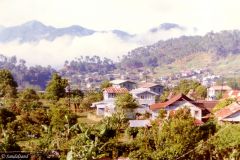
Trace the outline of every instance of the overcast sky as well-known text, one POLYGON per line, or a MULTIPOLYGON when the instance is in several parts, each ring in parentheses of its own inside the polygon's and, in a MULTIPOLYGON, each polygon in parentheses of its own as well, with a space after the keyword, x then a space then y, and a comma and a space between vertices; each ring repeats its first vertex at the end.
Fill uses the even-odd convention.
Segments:
POLYGON ((240 28, 240 0, 0 0, 0 25, 9 26, 23 23, 30 20, 38 20, 46 24, 61 27, 75 24, 92 29, 99 30, 121 29, 133 33, 137 33, 145 31, 150 28, 155 27, 162 23, 168 22, 173 23, 177 23, 185 26, 198 28, 201 32, 216 31, 227 29, 236 29, 240 28))

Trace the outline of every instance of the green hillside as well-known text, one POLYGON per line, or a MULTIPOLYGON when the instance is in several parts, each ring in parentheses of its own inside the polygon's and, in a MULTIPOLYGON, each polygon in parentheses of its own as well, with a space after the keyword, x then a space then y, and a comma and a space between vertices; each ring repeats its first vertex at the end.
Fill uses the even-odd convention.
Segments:
POLYGON ((121 68, 129 68, 131 69, 151 67, 156 68, 156 71, 160 74, 172 73, 177 72, 183 70, 194 69, 206 67, 212 70, 213 72, 218 73, 225 75, 232 74, 233 72, 237 72, 240 67, 239 61, 240 59, 240 31, 235 30, 233 31, 224 31, 217 33, 209 33, 204 36, 183 36, 179 38, 171 39, 164 41, 160 41, 152 45, 135 49, 128 53, 128 55, 124 56, 120 64, 121 68))

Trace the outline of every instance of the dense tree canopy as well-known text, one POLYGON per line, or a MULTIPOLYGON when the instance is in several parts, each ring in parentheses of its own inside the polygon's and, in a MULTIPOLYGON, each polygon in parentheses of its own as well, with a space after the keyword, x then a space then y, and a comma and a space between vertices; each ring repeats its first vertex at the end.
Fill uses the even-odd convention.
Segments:
POLYGON ((103 90, 105 88, 112 86, 112 84, 110 83, 111 82, 106 80, 102 82, 100 86, 100 89, 103 90))
POLYGON ((133 109, 137 107, 138 107, 138 105, 136 101, 131 94, 127 93, 128 94, 122 94, 118 96, 117 97, 115 103, 117 108, 120 109, 133 109))
POLYGON ((171 39, 164 41, 162 40, 154 44, 147 46, 137 48, 131 51, 126 55, 125 55, 120 63, 122 67, 127 68, 133 68, 146 67, 159 66, 169 64, 191 54, 200 54, 206 52, 210 54, 214 52, 214 55, 219 57, 224 56, 231 54, 239 54, 240 50, 239 46, 240 32, 239 30, 235 30, 231 31, 224 31, 217 33, 212 32, 208 33, 204 36, 184 36, 177 38, 171 39))
POLYGON ((66 88, 68 85, 68 81, 65 79, 61 79, 63 78, 56 73, 55 72, 52 76, 52 78, 48 84, 46 90, 46 95, 48 99, 58 100, 60 98, 64 97, 66 92, 66 88))
POLYGON ((15 97, 17 93, 17 88, 18 86, 16 81, 15 81, 13 76, 9 70, 8 70, 2 69, 4 70, 0 70, 0 97, 15 97))
POLYGON ((110 71, 114 70, 116 68, 114 63, 111 59, 105 58, 102 59, 98 56, 85 56, 87 57, 80 56, 82 57, 75 58, 75 60, 69 61, 71 62, 65 61, 65 67, 67 67, 71 72, 80 73, 88 73, 92 72, 107 73, 110 71))
POLYGON ((10 70, 20 87, 31 87, 38 88, 38 90, 42 90, 45 89, 47 82, 51 77, 52 74, 55 70, 50 66, 44 67, 39 65, 28 67, 26 65, 26 61, 22 59, 17 60, 16 56, 8 57, 4 56, 0 54, 0 69, 6 69, 10 70))
POLYGON ((207 94, 207 88, 201 85, 201 83, 197 81, 191 80, 181 80, 178 84, 173 90, 175 93, 182 93, 186 95, 192 91, 191 95, 189 95, 195 98, 202 99, 206 98, 207 94))
POLYGON ((6 108, 0 108, 0 127, 4 127, 8 124, 7 123, 11 122, 16 119, 16 115, 12 112, 6 108))
POLYGON ((145 128, 139 129, 138 133, 136 137, 133 142, 134 147, 135 147, 133 151, 129 154, 130 159, 136 160, 139 159, 146 159, 153 160, 158 159, 162 160, 169 159, 203 159, 203 156, 198 153, 195 149, 200 141, 204 141, 208 138, 215 133, 215 124, 210 123, 202 126, 197 126, 188 109, 181 109, 170 115, 169 119, 162 118, 158 119, 153 123, 151 128, 145 128))
POLYGON ((34 109, 38 108, 42 106, 42 104, 39 100, 40 98, 37 94, 35 90, 31 89, 27 89, 23 90, 19 95, 19 99, 18 97, 17 103, 21 110, 25 111, 34 109))

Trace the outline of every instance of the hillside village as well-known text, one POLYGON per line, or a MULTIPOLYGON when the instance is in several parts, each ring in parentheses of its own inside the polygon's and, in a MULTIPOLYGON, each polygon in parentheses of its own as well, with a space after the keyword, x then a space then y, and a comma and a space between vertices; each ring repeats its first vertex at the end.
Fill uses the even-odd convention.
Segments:
POLYGON ((119 79, 124 79, 136 82, 151 82, 161 84, 167 87, 172 87, 176 86, 179 81, 183 79, 188 79, 195 80, 201 82, 204 86, 209 87, 215 84, 216 82, 217 81, 222 79, 221 75, 216 75, 210 70, 206 68, 202 68, 200 69, 184 70, 180 72, 162 76, 158 76, 156 71, 153 70, 155 69, 143 69, 129 70, 125 70, 121 71, 121 70, 110 71, 106 74, 102 74, 98 72, 79 74, 80 73, 72 74, 68 73, 68 70, 63 70, 59 71, 59 74, 67 76, 63 76, 68 79, 72 86, 72 87, 77 88, 83 90, 95 89, 99 89, 99 87, 102 81, 107 80, 112 81, 110 80, 119 79))
POLYGON ((151 125, 150 120, 155 120, 158 116, 160 110, 166 111, 167 118, 170 114, 174 114, 175 111, 179 109, 186 108, 190 109, 190 114, 196 119, 196 124, 200 125, 207 121, 212 116, 216 117, 220 122, 227 122, 240 123, 240 104, 238 104, 240 97, 240 90, 232 90, 232 88, 228 86, 213 86, 207 89, 207 95, 206 99, 192 99, 185 95, 181 93, 176 95, 169 95, 168 99, 164 102, 157 102, 157 97, 162 95, 165 87, 159 84, 146 82, 137 84, 137 83, 127 80, 114 80, 109 82, 113 85, 112 86, 104 89, 103 92, 103 97, 104 97, 102 101, 93 103, 91 107, 96 110, 96 115, 105 117, 111 115, 116 112, 116 102, 115 104, 116 97, 122 94, 131 94, 136 101, 138 105, 136 108, 132 109, 130 108, 125 110, 127 115, 130 120, 130 127, 146 127, 146 125, 151 125), (233 98, 237 100, 235 103, 225 107, 213 114, 213 109, 219 102, 216 95, 223 94, 223 99, 233 98), (143 120, 139 115, 143 115, 145 114, 149 114, 149 118, 143 120))
POLYGON ((196 0, 164 0, 74 0, 68 1, 50 0, 0 0, 0 156, 0 160, 157 160, 240 160, 240 21, 239 17, 240 9, 240 0, 196 0))
POLYGON ((109 81, 102 81, 99 88, 93 88, 82 90, 76 88, 66 79, 54 72, 51 79, 48 83, 45 91, 39 91, 29 88, 22 90, 18 90, 17 83, 9 70, 0 70, 0 122, 1 128, 0 151, 4 153, 16 152, 24 154, 36 159, 42 158, 46 159, 53 158, 57 159, 71 157, 74 159, 98 160, 109 159, 127 160, 148 159, 152 160, 159 159, 175 159, 182 156, 182 159, 195 159, 195 155, 200 159, 209 158, 213 156, 230 157, 233 153, 237 160, 239 156, 238 153, 240 141, 238 140, 240 119, 240 90, 235 90, 223 83, 219 87, 216 83, 208 88, 198 81, 190 79, 180 80, 175 87, 169 88, 161 83, 146 81, 136 81, 121 79, 116 79, 109 81), (205 143, 212 146, 206 148, 199 145, 205 143), (201 150, 192 152, 197 146, 201 150), (229 142, 221 143, 226 140, 226 135, 229 142), (160 143, 164 148, 158 148, 160 143), (213 147, 216 152, 212 153, 213 147), (173 149, 173 153, 168 152, 173 149))

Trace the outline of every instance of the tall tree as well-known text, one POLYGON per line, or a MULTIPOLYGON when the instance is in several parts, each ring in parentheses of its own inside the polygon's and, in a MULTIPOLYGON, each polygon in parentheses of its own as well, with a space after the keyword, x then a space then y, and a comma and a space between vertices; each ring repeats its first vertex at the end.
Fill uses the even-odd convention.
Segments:
POLYGON ((201 83, 197 81, 191 80, 181 80, 178 85, 174 88, 174 92, 177 93, 182 93, 187 95, 191 91, 193 92, 191 96, 196 99, 202 99, 206 98, 207 94, 207 88, 201 85, 201 83))
POLYGON ((137 103, 136 99, 134 99, 132 95, 128 93, 126 94, 122 94, 117 97, 115 101, 116 108, 117 112, 117 114, 124 114, 126 119, 127 118, 130 119, 135 118, 135 114, 134 114, 133 110, 138 107, 138 103, 137 103))
POLYGON ((105 80, 101 83, 100 88, 102 90, 106 88, 112 86, 112 84, 107 80, 105 80))
POLYGON ((12 112, 5 108, 1 108, 0 111, 0 126, 4 128, 5 128, 8 123, 14 121, 16 118, 15 114, 12 112))
POLYGON ((10 71, 8 70, 2 69, 4 70, 0 70, 0 97, 16 97, 18 84, 17 83, 14 79, 14 78, 10 71))
POLYGON ((38 100, 40 99, 35 90, 31 89, 26 89, 22 92, 21 92, 17 101, 18 105, 22 110, 27 111, 38 108, 42 106, 42 103, 38 100))
POLYGON ((63 78, 56 73, 55 72, 52 76, 52 78, 48 84, 46 90, 46 95, 48 99, 57 100, 60 98, 64 97, 66 92, 65 88, 68 86, 68 82, 67 79, 61 79, 63 78))
POLYGON ((131 94, 124 94, 120 95, 117 97, 115 102, 117 109, 133 109, 138 107, 138 105, 136 101, 131 94))

